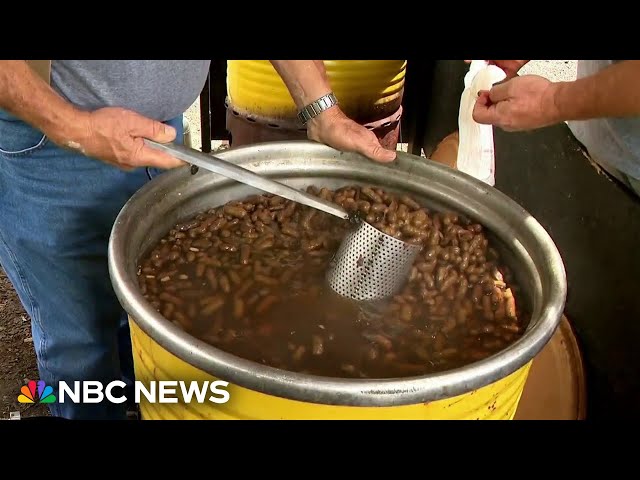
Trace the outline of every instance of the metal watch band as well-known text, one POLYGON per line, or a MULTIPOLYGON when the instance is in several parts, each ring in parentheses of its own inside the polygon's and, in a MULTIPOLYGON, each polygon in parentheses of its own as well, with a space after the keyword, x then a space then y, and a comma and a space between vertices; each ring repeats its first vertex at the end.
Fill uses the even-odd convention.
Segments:
POLYGON ((322 112, 338 104, 338 100, 332 92, 321 97, 315 101, 308 105, 298 112, 298 117, 304 126, 309 120, 310 120, 318 115, 322 112))

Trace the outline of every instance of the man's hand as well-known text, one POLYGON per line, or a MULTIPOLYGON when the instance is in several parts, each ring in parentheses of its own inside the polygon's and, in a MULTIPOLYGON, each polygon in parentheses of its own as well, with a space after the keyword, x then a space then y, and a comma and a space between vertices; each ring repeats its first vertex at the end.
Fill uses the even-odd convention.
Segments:
POLYGON ((531 75, 525 75, 495 86, 489 91, 479 91, 479 97, 474 108, 473 117, 476 122, 483 124, 491 124, 499 127, 506 131, 528 130, 547 126, 563 121, 554 100, 556 85, 543 77, 531 75))
POLYGON ((143 137, 164 144, 175 139, 176 133, 173 128, 144 117, 134 112, 120 108, 105 108, 90 112, 81 111, 65 100, 46 83, 36 75, 24 60, 0 60, 0 107, 16 116, 44 133, 55 144, 78 151, 88 156, 127 170, 147 166, 166 169, 183 165, 181 161, 145 145, 143 137))
POLYGON ((184 165, 183 162, 165 153, 146 145, 143 140, 145 138, 162 143, 172 142, 176 136, 175 128, 145 117, 132 111, 120 108, 109 107, 90 112, 83 112, 76 118, 71 127, 52 134, 50 139, 61 146, 76 150, 89 157, 100 160, 126 170, 142 167, 152 167, 167 169, 184 165))
POLYGON ((374 133, 346 116, 338 106, 334 106, 309 121, 307 125, 308 138, 327 145, 339 150, 359 153, 374 161, 387 163, 396 159, 396 152, 383 148, 374 133))
MULTIPOLYGON (((307 124, 307 138, 325 144, 339 150, 359 153, 374 161, 383 162, 392 162, 396 157, 396 153, 382 147, 374 133, 347 117, 338 106, 333 106, 312 119, 307 124)), ((292 97, 298 109, 302 109, 307 105, 330 92, 331 89, 323 60, 269 60, 283 80, 292 97)))

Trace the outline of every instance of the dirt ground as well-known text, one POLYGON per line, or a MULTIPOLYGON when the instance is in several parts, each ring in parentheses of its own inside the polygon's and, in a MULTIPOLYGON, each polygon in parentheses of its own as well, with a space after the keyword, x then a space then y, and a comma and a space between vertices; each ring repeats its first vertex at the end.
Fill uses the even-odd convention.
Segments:
MULTIPOLYGON (((49 415, 46 406, 34 404, 18 404, 17 399, 20 388, 30 380, 38 379, 33 341, 31 334, 30 321, 8 279, 0 267, 0 419, 8 419, 11 412, 19 411, 22 417, 49 415)), ((530 62, 521 73, 542 75, 553 81, 569 81, 575 79, 576 71, 576 60, 541 60, 530 62)), ((190 125, 193 147, 200 148, 199 100, 186 113, 190 125)))
POLYGON ((11 412, 19 411, 22 417, 48 415, 48 410, 45 405, 31 404, 18 404, 17 399, 20 388, 30 380, 38 380, 30 321, 4 272, 0 267, 0 418, 4 419, 8 418, 11 412))

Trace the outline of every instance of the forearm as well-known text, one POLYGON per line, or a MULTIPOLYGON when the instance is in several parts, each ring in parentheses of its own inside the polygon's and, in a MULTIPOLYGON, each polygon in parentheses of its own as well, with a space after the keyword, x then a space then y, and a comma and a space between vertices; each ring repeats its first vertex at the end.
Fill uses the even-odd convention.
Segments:
POLYGON ((45 133, 56 143, 66 143, 73 140, 77 130, 81 127, 81 120, 83 113, 59 96, 52 88, 39 78, 23 60, 0 60, 0 108, 7 111, 45 133))
POLYGON ((326 74, 323 62, 318 60, 269 60, 283 80, 289 91, 298 109, 301 109, 326 94, 331 92, 331 88, 326 74))
POLYGON ((328 85, 330 84, 327 74, 325 64, 323 60, 313 60, 316 65, 322 76, 328 85))
MULTIPOLYGON (((375 134, 347 117, 342 111, 338 105, 334 105, 309 120, 306 124, 307 137, 311 140, 320 142, 342 151, 354 151, 362 154, 373 160, 384 162, 393 161, 396 157, 395 151, 387 150, 381 146, 375 134)), ((323 61, 319 60, 300 60, 296 61, 278 60, 269 60, 284 82, 299 111, 300 110, 327 94, 332 92, 323 61)))
POLYGON ((629 60, 612 65, 591 76, 571 82, 560 82, 554 85, 553 100, 560 120, 585 120, 594 118, 613 117, 624 117, 640 115, 640 61, 634 60, 629 60))

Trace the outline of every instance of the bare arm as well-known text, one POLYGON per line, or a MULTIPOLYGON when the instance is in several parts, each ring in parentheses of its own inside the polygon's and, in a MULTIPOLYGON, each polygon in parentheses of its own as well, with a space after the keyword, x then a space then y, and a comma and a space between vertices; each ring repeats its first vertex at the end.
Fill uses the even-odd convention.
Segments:
POLYGON ((492 124, 509 131, 535 129, 566 121, 591 119, 609 117, 623 117, 640 115, 640 61, 632 60, 612 65, 593 75, 575 81, 553 83, 543 77, 532 75, 517 77, 495 86, 489 91, 480 92, 474 111, 474 118, 478 123, 492 124))
MULTIPOLYGON (((395 159, 396 153, 382 147, 374 133, 350 119, 344 114, 338 104, 321 113, 307 123, 307 132, 308 138, 343 151, 353 151, 364 155, 373 160, 383 162, 389 162, 395 159)), ((293 99, 297 108, 301 109, 326 94, 332 91, 326 72, 323 61, 319 60, 269 60, 273 66, 283 80, 293 99)))
POLYGON ((173 128, 125 109, 107 107, 91 112, 83 111, 66 101, 36 75, 24 60, 0 60, 0 108, 9 112, 44 133, 51 141, 60 146, 77 150, 89 157, 95 158, 127 170, 143 166, 153 166, 161 168, 170 168, 183 165, 183 162, 144 144, 143 137, 161 142, 169 142, 175 139, 176 132, 173 128))
POLYGON ((612 117, 623 117, 640 115, 640 60, 628 60, 610 66, 591 76, 571 82, 559 82, 552 87, 554 90, 553 97, 558 117, 562 120, 584 120, 593 118, 612 117))
POLYGON ((271 63, 282 79, 287 87, 298 109, 302 108, 326 94, 332 92, 326 74, 323 62, 316 60, 270 60, 271 63))
POLYGON ((81 131, 86 128, 86 114, 80 111, 57 94, 54 90, 35 74, 24 60, 0 60, 0 108, 9 112, 43 132, 55 142, 61 144, 66 143, 75 137, 85 136, 81 131))

